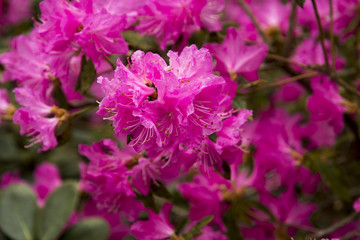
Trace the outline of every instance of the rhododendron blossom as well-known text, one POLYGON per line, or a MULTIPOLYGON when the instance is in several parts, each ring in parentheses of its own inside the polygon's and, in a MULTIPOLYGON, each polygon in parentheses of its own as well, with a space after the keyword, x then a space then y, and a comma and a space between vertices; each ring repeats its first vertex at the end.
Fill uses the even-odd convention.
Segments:
POLYGON ((0 239, 95 239, 100 240, 137 239, 141 240, 310 239, 358 239, 360 223, 359 161, 360 151, 360 40, 360 0, 145 0, 0 0, 0 239))

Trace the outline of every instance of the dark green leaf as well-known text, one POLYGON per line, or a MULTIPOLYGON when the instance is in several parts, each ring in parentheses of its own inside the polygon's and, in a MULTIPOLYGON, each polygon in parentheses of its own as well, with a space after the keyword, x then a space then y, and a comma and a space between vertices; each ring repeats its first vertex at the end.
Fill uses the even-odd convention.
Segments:
POLYGON ((190 231, 183 236, 185 240, 190 240, 197 236, 201 235, 201 230, 213 220, 214 216, 212 215, 205 217, 195 224, 190 231))
POLYGON ((156 184, 152 182, 151 183, 151 191, 157 196, 167 199, 171 199, 172 197, 171 193, 168 190, 163 184, 164 183, 159 182, 156 184))
POLYGON ((236 108, 246 109, 247 107, 247 103, 241 96, 237 95, 233 100, 233 106, 236 108))
POLYGON ((261 203, 257 201, 248 201, 250 206, 256 208, 256 209, 261 211, 270 217, 271 221, 275 223, 276 221, 277 223, 277 220, 275 216, 273 214, 266 206, 261 203))
POLYGON ((316 162, 316 166, 321 176, 326 183, 329 187, 334 193, 336 195, 341 199, 346 201, 350 200, 349 188, 345 182, 343 177, 339 169, 335 166, 327 162, 325 162, 321 160, 317 160, 316 162))
POLYGON ((0 240, 12 240, 7 237, 1 232, 0 233, 0 240))
POLYGON ((128 144, 132 141, 133 137, 133 135, 127 135, 127 144, 128 144))
POLYGON ((305 0, 296 0, 297 5, 299 5, 302 9, 305 2, 305 0))
POLYGON ((55 79, 54 81, 55 83, 55 87, 52 95, 57 102, 59 107, 62 108, 68 109, 69 105, 68 103, 65 95, 61 88, 61 83, 59 79, 55 79))
POLYGON ((104 240, 108 239, 109 233, 109 227, 107 223, 103 219, 99 218, 92 217, 81 221, 75 225, 71 227, 68 231, 67 230, 61 239, 62 240, 104 240))
POLYGON ((158 45, 154 37, 149 37, 144 35, 140 35, 138 32, 134 31, 125 31, 122 33, 124 38, 131 48, 136 49, 140 49, 144 51, 154 51, 158 50, 158 45))
POLYGON ((225 213, 223 216, 223 221, 227 229, 226 236, 227 234, 228 239, 243 239, 240 232, 238 225, 237 217, 234 211, 233 206, 231 206, 225 213))
POLYGON ((56 239, 64 227, 76 206, 78 200, 78 196, 77 185, 75 182, 65 182, 51 194, 45 204, 44 208, 40 211, 39 221, 37 225, 38 227, 38 238, 41 240, 51 240, 56 239))
POLYGON ((140 193, 137 197, 137 199, 141 201, 145 207, 150 209, 157 213, 159 212, 159 210, 155 202, 154 198, 152 194, 152 192, 151 192, 146 195, 140 195, 140 193))
POLYGON ((33 191, 28 187, 19 183, 18 185, 13 185, 4 189, 1 193, 0 198, 0 227, 4 233, 12 239, 17 240, 29 240, 34 239, 34 225, 37 208, 36 201, 36 197, 33 191))
POLYGON ((96 70, 94 65, 91 59, 86 60, 86 56, 84 55, 82 56, 81 67, 81 71, 79 75, 76 83, 75 90, 83 94, 84 93, 90 88, 93 82, 96 78, 96 70))

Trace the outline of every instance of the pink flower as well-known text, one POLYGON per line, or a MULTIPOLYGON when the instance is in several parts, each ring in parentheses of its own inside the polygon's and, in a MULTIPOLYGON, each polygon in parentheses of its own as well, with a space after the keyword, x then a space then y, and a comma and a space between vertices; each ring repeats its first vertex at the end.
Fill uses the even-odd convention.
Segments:
POLYGON ((154 213, 153 211, 149 210, 149 219, 146 221, 138 221, 134 223, 131 227, 131 232, 137 239, 142 240, 164 240, 170 238, 175 232, 174 228, 170 222, 169 217, 172 206, 173 205, 169 203, 165 203, 162 208, 159 214, 154 213))
MULTIPOLYGON (((294 56, 291 59, 296 62, 306 65, 325 65, 325 59, 321 44, 319 41, 317 41, 315 37, 313 37, 309 39, 305 39, 300 45, 299 44, 295 50, 294 56)), ((344 59, 336 56, 335 61, 335 65, 337 69, 339 69, 343 67, 345 63, 344 59)), ((325 41, 325 45, 330 65, 331 63, 330 45, 329 41, 325 41)), ((293 66, 297 69, 301 69, 297 66, 293 66)))
POLYGON ((253 45, 249 46, 244 43, 241 37, 234 28, 230 27, 228 30, 226 37, 221 45, 217 44, 208 44, 204 46, 209 49, 214 56, 217 61, 216 70, 220 71, 223 74, 233 76, 233 74, 240 74, 244 76, 248 81, 258 80, 257 71, 261 63, 263 62, 268 51, 268 48, 266 44, 261 44, 253 45))
POLYGON ((53 75, 50 71, 47 60, 50 58, 41 51, 42 46, 42 42, 36 39, 36 32, 34 31, 29 35, 20 35, 12 40, 11 45, 11 50, 0 55, 0 63, 4 65, 5 69, 2 81, 16 80, 26 85, 41 87, 44 81, 49 81, 53 75))
POLYGON ((202 234, 194 239, 195 240, 227 240, 228 238, 220 231, 216 231, 211 228, 212 227, 206 226, 202 229, 202 234))
POLYGON ((89 192, 97 203, 97 207, 102 210, 112 213, 124 212, 130 220, 136 219, 143 207, 141 203, 135 200, 136 195, 132 189, 129 180, 130 175, 125 164, 130 161, 132 156, 127 153, 123 153, 116 147, 116 143, 109 139, 105 139, 90 146, 79 144, 79 153, 89 158, 90 162, 87 166, 82 165, 81 174, 81 186, 85 191, 89 192))
POLYGON ((94 216, 100 217, 107 221, 111 228, 109 240, 116 240, 123 239, 127 236, 130 235, 130 227, 122 220, 120 215, 116 213, 114 214, 99 210, 96 206, 96 202, 92 200, 88 200, 85 204, 82 214, 78 217, 82 218, 80 219, 89 217, 94 216))
POLYGON ((79 32, 75 34, 78 43, 81 47, 82 51, 89 57, 95 61, 99 58, 100 54, 106 55, 115 54, 119 54, 128 52, 127 44, 123 38, 119 37, 124 29, 126 25, 126 15, 113 15, 101 13, 96 14, 87 16, 83 21, 83 29, 79 32))
POLYGON ((36 28, 28 35, 21 35, 13 39, 11 46, 11 50, 0 55, 0 63, 5 66, 2 81, 17 81, 20 86, 35 88, 41 91, 45 91, 48 96, 51 96, 57 77, 61 83, 61 88, 68 100, 77 99, 82 96, 74 91, 75 85, 80 69, 80 62, 81 58, 77 57, 78 61, 78 66, 73 60, 77 58, 70 57, 63 52, 62 52, 60 56, 55 56, 46 52, 47 42, 39 37, 38 27, 36 28), (77 67, 78 70, 74 70, 74 66, 77 67))
MULTIPOLYGON (((271 36, 275 33, 279 33, 284 36, 288 28, 289 19, 291 8, 290 4, 283 4, 281 0, 256 0, 254 1, 246 1, 250 9, 255 16, 261 28, 265 33, 266 35, 271 36)), ((239 33, 244 39, 252 41, 259 42, 263 41, 260 35, 249 17, 240 6, 238 2, 234 0, 230 0, 225 8, 228 16, 231 20, 235 21, 240 25, 239 33)))
POLYGON ((243 125, 248 121, 249 117, 252 117, 252 111, 250 110, 244 109, 239 112, 237 116, 232 116, 227 119, 223 121, 223 127, 221 131, 217 132, 218 137, 216 143, 221 146, 223 147, 236 145, 236 146, 241 142, 242 136, 242 132, 244 132, 243 125))
POLYGON ((34 178, 35 182, 33 183, 29 183, 22 180, 17 172, 12 173, 8 172, 4 173, 1 178, 0 187, 5 187, 12 184, 20 183, 24 183, 30 186, 35 192, 37 196, 37 202, 39 207, 42 207, 44 204, 48 195, 52 193, 55 189, 61 185, 62 181, 56 166, 48 162, 44 162, 36 167, 34 174, 34 178))
POLYGON ((314 92, 312 96, 308 98, 307 107, 311 114, 311 119, 316 122, 326 122, 333 127, 335 133, 339 134, 343 128, 343 114, 347 108, 343 105, 344 99, 338 94, 338 88, 336 84, 325 77, 319 77, 313 79, 311 83, 312 88, 314 92))
POLYGON ((98 5, 98 2, 86 4, 83 0, 79 3, 74 3, 62 0, 62 1, 47 0, 40 3, 42 24, 38 25, 40 36, 49 42, 48 50, 53 53, 59 51, 70 51, 75 55, 76 51, 81 50, 96 63, 99 63, 101 57, 110 54, 119 54, 126 53, 128 49, 127 45, 121 35, 127 24, 125 14, 110 13, 105 8, 98 5))
POLYGON ((281 101, 288 102, 292 102, 297 100, 305 93, 305 89, 300 83, 296 82, 292 82, 281 86, 278 88, 274 97, 276 100, 281 101))
POLYGON ((155 0, 149 0, 145 6, 139 11, 139 18, 140 22, 138 26, 136 26, 136 30, 147 35, 154 35, 160 42, 161 49, 165 49, 166 45, 169 43, 175 44, 179 37, 182 35, 185 42, 192 33, 199 29, 203 26, 207 28, 211 31, 216 31, 222 28, 221 23, 219 20, 218 13, 223 9, 223 0, 164 0, 160 2, 155 0))
POLYGON ((200 175, 196 176, 193 182, 188 183, 184 183, 179 186, 179 190, 184 197, 184 198, 188 200, 190 204, 190 208, 189 217, 192 221, 198 221, 207 216, 211 215, 215 216, 211 223, 218 225, 221 230, 225 231, 225 227, 222 221, 222 217, 228 206, 222 202, 222 191, 220 187, 230 188, 230 184, 228 180, 222 177, 217 173, 213 171, 209 171, 206 173, 208 177, 204 175, 200 175))
POLYGON ((354 202, 353 207, 355 210, 355 211, 360 212, 360 199, 358 199, 354 202))
POLYGON ((42 147, 37 152, 46 151, 57 146, 57 140, 55 136, 55 128, 65 122, 69 120, 70 115, 66 110, 58 108, 56 105, 51 104, 51 101, 46 101, 45 93, 37 92, 30 88, 26 87, 23 88, 17 88, 14 90, 16 99, 19 104, 23 106, 16 111, 13 117, 13 121, 17 124, 19 124, 21 129, 20 131, 21 135, 26 134, 32 138, 30 144, 25 147, 30 147, 35 144, 40 143, 42 147))
POLYGON ((34 175, 35 181, 33 187, 38 196, 38 205, 41 206, 45 203, 46 197, 54 190, 59 186, 60 186, 62 181, 59 173, 57 167, 52 164, 45 162, 44 162, 35 169, 34 175))
POLYGON ((156 185, 156 180, 160 178, 161 172, 161 168, 164 164, 165 163, 159 161, 155 161, 152 159, 141 158, 143 157, 139 158, 139 163, 131 170, 132 182, 133 186, 138 190, 144 195, 148 195, 150 188, 150 184, 152 180, 156 185))
POLYGON ((18 172, 7 172, 3 173, 0 180, 0 189, 10 185, 12 184, 21 183, 22 181, 19 176, 18 172))
POLYGON ((180 55, 171 51, 168 54, 170 61, 169 67, 159 55, 138 51, 134 53, 131 59, 130 69, 125 67, 119 60, 114 76, 111 80, 101 77, 97 79, 102 86, 106 97, 101 101, 98 114, 112 121, 117 135, 124 135, 130 137, 129 145, 139 152, 146 150, 149 157, 156 157, 161 152, 168 151, 172 152, 177 148, 184 145, 186 149, 192 148, 196 151, 206 145, 204 136, 220 130, 222 126, 222 119, 230 115, 227 111, 231 103, 227 97, 228 89, 223 78, 216 76, 212 73, 212 58, 206 49, 197 49, 195 45, 185 48, 180 55))
POLYGON ((30 0, 10 0, 6 1, 2 0, 0 2, 0 28, 5 25, 12 24, 17 24, 23 21, 30 20, 31 18, 32 12, 31 7, 32 1, 30 0))

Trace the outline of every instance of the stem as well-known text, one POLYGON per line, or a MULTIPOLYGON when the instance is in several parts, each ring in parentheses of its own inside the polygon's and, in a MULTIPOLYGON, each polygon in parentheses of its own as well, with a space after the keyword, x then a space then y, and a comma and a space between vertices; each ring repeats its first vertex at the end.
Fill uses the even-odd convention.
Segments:
POLYGON ((336 74, 335 63, 335 52, 334 41, 333 24, 333 1, 331 0, 329 0, 330 14, 330 32, 331 50, 331 65, 332 63, 331 69, 333 74, 336 74))
POLYGON ((292 77, 282 80, 272 83, 262 87, 258 88, 253 91, 252 91, 245 93, 241 93, 244 95, 250 94, 259 91, 264 90, 270 88, 279 86, 292 82, 308 78, 316 76, 322 75, 322 73, 319 73, 311 71, 303 74, 292 77))
POLYGON ((360 96, 360 92, 354 87, 346 82, 342 79, 335 75, 336 76, 332 76, 332 79, 337 83, 343 87, 350 92, 358 96, 359 98, 360 96))
POLYGON ((358 229, 357 229, 353 231, 348 233, 340 238, 343 240, 347 240, 352 239, 355 237, 356 237, 360 236, 360 230, 358 229))
POLYGON ((322 73, 328 75, 330 75, 331 79, 344 88, 348 91, 360 97, 360 94, 358 90, 354 87, 343 80, 336 74, 331 74, 331 72, 329 71, 324 70, 321 66, 314 66, 306 65, 299 63, 287 58, 277 55, 272 54, 268 54, 267 57, 267 58, 272 59, 290 64, 299 66, 304 69, 309 69, 321 72, 322 73))
POLYGON ((295 228, 302 231, 309 233, 313 233, 317 231, 314 228, 306 226, 304 226, 296 224, 289 223, 285 223, 286 226, 295 228))
POLYGON ((308 68, 308 66, 301 63, 297 62, 285 57, 273 54, 269 54, 268 53, 267 58, 283 62, 294 65, 300 66, 302 68, 308 68))
POLYGON ((78 111, 71 114, 70 117, 72 119, 89 111, 93 109, 98 106, 98 104, 95 104, 88 106, 78 111))
POLYGON ((314 236, 315 238, 325 236, 333 232, 343 226, 350 222, 356 217, 360 214, 357 212, 353 212, 353 213, 340 221, 329 227, 325 229, 321 230, 318 231, 314 236))
POLYGON ((109 56, 104 55, 104 59, 110 64, 114 71, 117 67, 116 64, 114 64, 111 60, 109 56))
POLYGON ((316 17, 317 23, 319 29, 320 35, 320 40, 323 52, 325 59, 326 67, 330 73, 330 67, 326 50, 324 40, 324 32, 322 27, 320 18, 317 7, 316 2, 315 0, 311 0, 312 2, 312 3, 316 17))
POLYGON ((284 46, 282 55, 286 57, 290 56, 290 53, 294 37, 293 38, 293 33, 295 28, 296 22, 297 9, 297 5, 296 1, 292 1, 292 6, 290 18, 290 22, 286 35, 285 44, 284 46))
POLYGON ((244 0, 238 0, 239 3, 243 9, 250 18, 255 27, 256 28, 266 44, 267 42, 268 44, 267 39, 265 33, 264 33, 259 24, 257 20, 252 12, 250 8, 244 0))

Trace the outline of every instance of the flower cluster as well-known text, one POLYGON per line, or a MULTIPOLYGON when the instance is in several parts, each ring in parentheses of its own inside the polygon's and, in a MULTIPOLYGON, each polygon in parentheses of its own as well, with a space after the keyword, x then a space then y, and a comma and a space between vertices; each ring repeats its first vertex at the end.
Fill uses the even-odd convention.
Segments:
MULTIPOLYGON (((32 29, 23 29, 22 34, 12 37, 24 21, 29 20, 31 1, 0 0, 0 34, 9 44, 9 50, 0 50, 0 181, 0 210, 8 189, 17 184, 24 185, 35 193, 40 211, 47 211, 46 203, 57 190, 66 185, 64 178, 77 178, 79 184, 69 184, 69 192, 75 192, 73 206, 58 238, 65 238, 87 226, 84 221, 102 218, 99 224, 99 239, 123 239, 129 236, 147 240, 286 239, 292 237, 358 237, 359 222, 355 219, 360 208, 359 194, 356 190, 360 165, 354 160, 359 154, 359 114, 360 79, 358 35, 360 0, 320 0, 293 1, 270 0, 72 0, 43 0, 34 14, 32 29), (2 169, 3 159, 15 153, 16 162, 4 161, 7 166, 2 169), (37 148, 37 152, 17 148, 37 148), (11 133, 15 130, 27 138, 11 133), (43 162, 44 158, 57 165, 43 162), (345 220, 335 222, 341 216, 345 220)), ((0 235, 10 233, 0 214, 0 235)), ((0 47, 8 43, 0 39, 0 47)))

